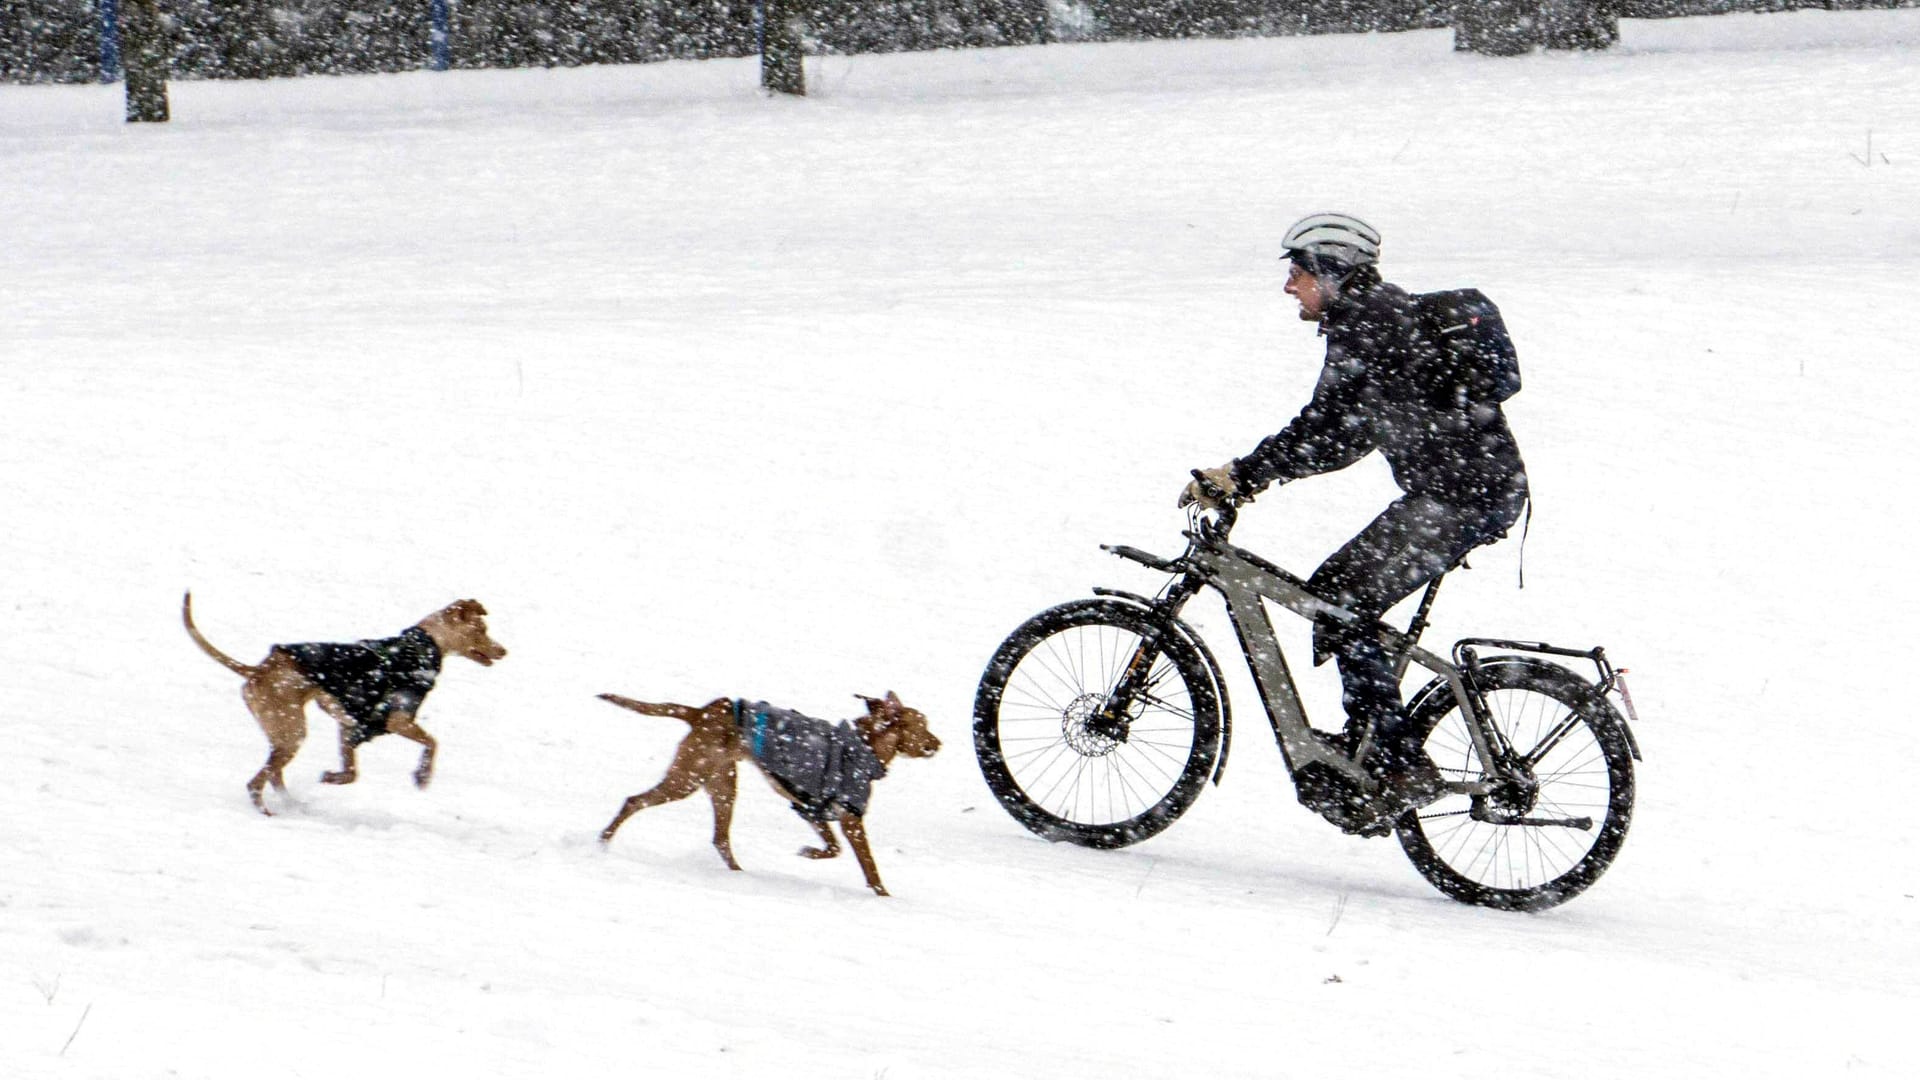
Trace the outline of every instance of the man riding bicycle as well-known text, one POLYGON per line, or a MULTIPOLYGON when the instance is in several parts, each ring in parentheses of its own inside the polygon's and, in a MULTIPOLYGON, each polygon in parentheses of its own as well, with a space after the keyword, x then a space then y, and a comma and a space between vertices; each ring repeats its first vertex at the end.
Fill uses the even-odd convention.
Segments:
POLYGON ((1291 265, 1284 291, 1298 300, 1301 320, 1316 322, 1327 341, 1326 359, 1311 400, 1289 424, 1244 456, 1200 474, 1182 493, 1178 504, 1212 506, 1222 494, 1249 498, 1267 486, 1344 468, 1376 449, 1383 454, 1403 495, 1316 570, 1307 583, 1312 593, 1357 615, 1350 623, 1324 618, 1315 627, 1316 663, 1337 655, 1348 722, 1342 738, 1350 751, 1371 730, 1374 742, 1363 764, 1381 786, 1393 816, 1431 803, 1445 791, 1443 778, 1409 723, 1393 662, 1372 627, 1392 606, 1443 573, 1473 549, 1505 536, 1529 498, 1525 468, 1500 404, 1470 392, 1470 373, 1457 370, 1419 327, 1409 293, 1382 280, 1377 268, 1380 233, 1351 215, 1327 213, 1308 216, 1289 228, 1282 245, 1291 265))

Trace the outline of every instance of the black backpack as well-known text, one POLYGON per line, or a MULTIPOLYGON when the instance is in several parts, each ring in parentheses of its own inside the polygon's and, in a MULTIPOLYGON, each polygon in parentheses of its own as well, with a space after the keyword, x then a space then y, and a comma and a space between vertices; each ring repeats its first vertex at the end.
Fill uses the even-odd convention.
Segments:
POLYGON ((1457 404, 1463 390, 1466 403, 1492 405, 1506 401, 1522 388, 1517 353, 1496 305, 1478 290, 1469 288, 1413 295, 1416 324, 1438 351, 1442 369, 1435 373, 1433 391, 1457 404))

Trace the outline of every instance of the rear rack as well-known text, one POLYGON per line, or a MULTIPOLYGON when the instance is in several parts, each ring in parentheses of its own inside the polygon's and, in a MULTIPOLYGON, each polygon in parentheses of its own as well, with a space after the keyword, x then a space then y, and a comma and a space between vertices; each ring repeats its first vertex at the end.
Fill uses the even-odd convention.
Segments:
POLYGON ((1453 650, 1456 666, 1472 668, 1478 663, 1474 646, 1483 646, 1506 650, 1587 659, 1595 663, 1599 676, 1595 683, 1596 688, 1604 692, 1612 690, 1617 683, 1619 673, 1605 656, 1604 649, 1598 646, 1585 650, 1572 649, 1538 642, 1488 638, 1464 638, 1454 643, 1453 650))
MULTIPOLYGON (((1573 649, 1551 645, 1547 643, 1488 638, 1464 638, 1453 645, 1454 663, 1468 672, 1477 683, 1479 659, 1474 647, 1481 646, 1504 650, 1585 659, 1594 663, 1599 675, 1594 684, 1595 690, 1603 697, 1611 692, 1619 695, 1633 725, 1640 721, 1624 680, 1627 670, 1616 668, 1607 657, 1603 648, 1598 646, 1585 650, 1573 649)), ((1630 726, 1625 729, 1630 750, 1635 761, 1643 758, 1630 726)))

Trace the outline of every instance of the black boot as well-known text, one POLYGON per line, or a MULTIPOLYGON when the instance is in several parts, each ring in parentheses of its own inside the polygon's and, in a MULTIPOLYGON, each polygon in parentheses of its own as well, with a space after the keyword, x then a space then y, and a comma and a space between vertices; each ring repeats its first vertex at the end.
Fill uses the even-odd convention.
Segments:
POLYGON ((1367 771, 1381 786, 1376 797, 1382 809, 1383 820, 1396 820, 1408 810, 1416 810, 1429 805, 1448 793, 1447 783, 1439 768, 1419 746, 1402 743, 1388 743, 1376 747, 1363 764, 1367 771))

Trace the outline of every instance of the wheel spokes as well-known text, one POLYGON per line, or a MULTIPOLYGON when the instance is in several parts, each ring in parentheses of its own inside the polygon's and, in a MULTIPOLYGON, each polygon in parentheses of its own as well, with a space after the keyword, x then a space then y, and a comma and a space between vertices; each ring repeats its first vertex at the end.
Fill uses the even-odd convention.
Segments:
POLYGON ((997 735, 1004 765, 1035 804, 1062 820, 1094 824, 1113 824, 1133 819, 1159 803, 1178 782, 1194 748, 1197 711, 1178 667, 1163 655, 1158 657, 1126 715, 1119 736, 1089 726, 1088 719, 1103 708, 1143 641, 1137 633, 1098 623, 1072 627, 1039 640, 1012 668, 1002 693, 997 735))
MULTIPOLYGON (((1432 852, 1455 872, 1484 887, 1516 892, 1547 886, 1579 865, 1600 839, 1600 828, 1578 829, 1569 823, 1605 821, 1613 788, 1605 749, 1582 713, 1539 691, 1523 688, 1504 688, 1487 696, 1494 727, 1509 747, 1531 747, 1513 763, 1527 782, 1523 803, 1503 809, 1511 821, 1481 819, 1481 803, 1495 796, 1477 796, 1471 809, 1459 809, 1457 796, 1447 798, 1415 816, 1432 852)), ((1429 736, 1427 750, 1445 774, 1499 781, 1483 767, 1458 707, 1443 715, 1429 736)))

